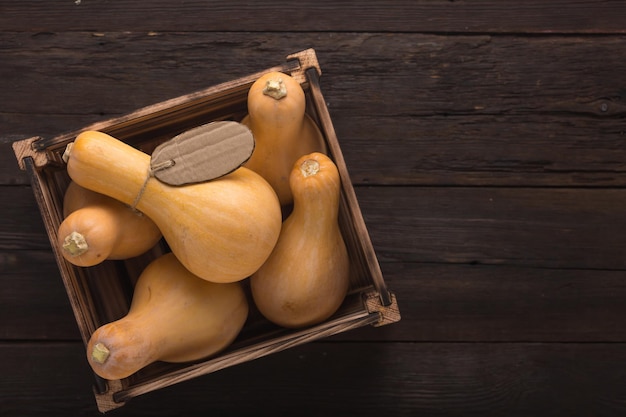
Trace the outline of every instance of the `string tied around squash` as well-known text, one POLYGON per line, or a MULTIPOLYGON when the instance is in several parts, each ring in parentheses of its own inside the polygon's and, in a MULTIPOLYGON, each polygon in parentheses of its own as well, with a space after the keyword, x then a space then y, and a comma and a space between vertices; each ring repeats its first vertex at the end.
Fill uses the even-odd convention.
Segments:
POLYGON ((147 187, 148 182, 151 178, 155 177, 155 174, 160 171, 173 167, 175 165, 175 161, 173 159, 169 159, 158 163, 149 165, 146 177, 142 185, 131 206, 130 206, 133 210, 137 210, 136 207, 144 193, 147 187))

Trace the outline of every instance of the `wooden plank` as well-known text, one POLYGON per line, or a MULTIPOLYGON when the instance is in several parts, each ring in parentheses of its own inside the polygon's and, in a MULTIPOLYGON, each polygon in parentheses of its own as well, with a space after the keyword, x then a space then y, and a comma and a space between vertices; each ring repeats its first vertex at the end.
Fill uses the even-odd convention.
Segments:
POLYGON ((623 23, 626 13, 621 2, 551 0, 547 2, 536 0, 522 2, 508 1, 486 1, 458 2, 446 0, 430 1, 382 1, 368 2, 366 6, 350 2, 335 2, 329 4, 312 1, 300 1, 296 4, 284 1, 226 3, 214 1, 174 3, 163 0, 137 3, 127 0, 112 3, 104 1, 48 1, 43 4, 34 0, 25 0, 18 2, 3 1, 1 5, 0 26, 4 31, 21 31, 26 28, 32 31, 80 30, 121 31, 125 30, 144 31, 230 31, 277 32, 301 31, 316 32, 338 31, 407 32, 430 32, 461 33, 476 32, 511 33, 624 33, 623 23))
MULTIPOLYGON (((565 37, 532 38, 467 36, 328 34, 315 37, 323 71, 322 88, 355 184, 569 186, 623 186, 626 182, 622 141, 625 131, 622 121, 626 111, 621 75, 626 72, 626 44, 621 37, 595 38, 565 37), (393 50, 386 47, 388 41, 394 44, 393 50)), ((255 44, 256 37, 249 34, 217 34, 195 33, 154 35, 110 34, 100 37, 82 33, 53 34, 33 37, 28 34, 0 34, 8 45, 1 53, 0 86, 6 99, 0 105, 0 121, 4 126, 1 147, 10 151, 8 141, 35 135, 51 136, 211 85, 282 61, 291 42, 308 44, 307 38, 272 35, 262 48, 255 44), (155 61, 143 50, 151 50, 155 54, 171 54, 171 60, 155 61), (35 67, 26 80, 20 75, 35 67), (213 51, 209 58, 205 52, 208 47, 213 51)), ((16 171, 11 151, 0 152, 0 181, 4 184, 25 184, 25 177, 16 171)))
POLYGON ((258 37, 250 34, 206 34, 189 32, 156 34, 127 32, 101 33, 68 32, 33 34, 21 33, 1 33, 0 40, 5 47, 0 53, 0 82, 2 87, 17 83, 3 94, 2 111, 10 118, 17 113, 32 113, 76 115, 93 114, 110 116, 124 114, 139 108, 235 79, 283 63, 286 55, 311 47, 304 41, 287 43, 296 39, 292 34, 266 52, 258 45, 258 37))
MULTIPOLYGON (((626 244, 626 219, 623 215, 623 208, 626 204, 626 189, 484 188, 460 187, 357 187, 356 194, 378 257, 384 261, 419 262, 425 263, 500 264, 528 267, 589 269, 626 269, 626 260, 623 255, 626 244)), ((0 219, 0 250, 49 250, 50 245, 41 223, 41 217, 28 187, 3 187, 2 210, 7 214, 0 219)))
MULTIPOLYGON (((336 108, 332 117, 353 185, 516 186, 613 187, 626 186, 626 149, 622 146, 625 125, 620 118, 607 118, 575 117, 559 115, 471 116, 362 117, 336 108)), ((29 184, 24 172, 19 171, 10 143, 0 143, 0 185, 29 184)), ((13 129, 29 128, 50 136, 64 131, 69 125, 60 123, 57 129, 37 128, 36 120, 43 117, 35 114, 13 129)), ((85 125, 86 118, 76 117, 74 124, 77 129, 85 125)))
MULTIPOLYGON (((460 187, 357 187, 357 196, 378 256, 385 261, 483 264, 503 264, 533 267, 594 269, 624 269, 626 265, 623 252, 626 242, 626 223, 622 209, 626 203, 626 190, 618 189, 486 188, 460 187)), ((49 250, 50 245, 40 220, 40 215, 28 187, 3 187, 3 199, 1 208, 6 214, 0 221, 0 250, 49 250)))
POLYGON ((11 144, 14 141, 26 139, 20 135, 11 136, 7 135, 8 136, 0 136, 0 186, 7 185, 28 185, 29 180, 25 172, 20 171, 11 144))
POLYGON ((0 212, 3 214, 0 217, 0 250, 23 250, 27 249, 42 250, 50 250, 50 242, 44 228, 41 213, 36 204, 31 187, 15 186, 4 186, 0 188, 0 212))
POLYGON ((287 54, 311 47, 316 49, 322 71, 322 88, 332 107, 363 116, 473 115, 551 113, 608 117, 620 117, 626 114, 623 85, 619 79, 626 69, 626 43, 623 36, 601 37, 567 36, 534 37, 450 36, 375 33, 267 34, 261 44, 256 33, 212 33, 196 32, 151 34, 137 33, 108 33, 97 35, 81 32, 63 32, 35 36, 28 33, 0 33, 0 41, 5 45, 1 52, 0 82, 3 92, 2 112, 10 118, 12 114, 119 114, 242 76, 283 62, 287 54))
POLYGON ((623 270, 626 266, 626 260, 623 255, 626 248, 626 219, 623 215, 623 209, 626 205, 626 189, 503 188, 456 187, 358 187, 356 191, 377 255, 384 261, 483 264, 502 264, 526 267, 623 270))
MULTIPOLYGON (((378 328, 366 327, 334 336, 328 340, 337 342, 388 341, 423 342, 514 342, 518 341, 551 342, 626 342, 626 305, 623 301, 626 296, 626 282, 621 271, 522 268, 506 266, 480 266, 385 262, 381 264, 387 285, 397 296, 402 317, 399 323, 378 328)), ((0 252, 0 287, 4 288, 0 295, 1 340, 81 340, 53 255, 43 251, 0 252)))
POLYGON ((623 145, 625 131, 623 119, 548 114, 526 115, 470 116, 362 117, 337 108, 333 113, 336 128, 353 184, 362 185, 486 186, 597 187, 620 187, 626 185, 626 150, 623 145))
POLYGON ((363 116, 412 117, 423 115, 438 115, 447 116, 472 115, 553 114, 575 116, 591 116, 596 118, 621 117, 626 113, 624 86, 612 77, 625 69, 626 44, 622 36, 596 38, 580 36, 564 37, 547 37, 447 36, 392 34, 347 34, 334 40, 342 45, 320 50, 319 54, 323 59, 323 89, 331 94, 331 107, 363 116))
MULTIPOLYGON (((616 187, 626 185, 626 150, 623 146, 624 126, 620 118, 602 119, 553 115, 477 116, 362 117, 336 108, 332 117, 353 185, 517 186, 616 187)), ((19 170, 9 143, 0 144, 0 185, 29 184, 26 175, 19 170)), ((50 135, 64 131, 67 125, 60 125, 56 131, 44 128, 38 130, 34 121, 40 117, 35 115, 14 129, 23 129, 27 125, 35 131, 50 135)), ((86 125, 73 122, 77 129, 86 125)))
POLYGON ((378 328, 366 327, 331 337, 331 341, 358 341, 481 342, 599 342, 626 342, 626 281, 623 270, 612 271, 526 268, 512 266, 458 265, 383 262, 381 266, 388 288, 395 293, 402 317, 401 322, 378 328))
POLYGON ((47 251, 15 251, 11 252, 0 252, 0 284, 3 289, 0 293, 0 340, 61 340, 65 339, 76 340, 80 339, 77 326, 59 272, 56 262, 51 252, 47 251))
MULTIPOLYGON (((354 343, 313 343, 240 365, 135 398, 113 413, 118 416, 144 415, 161 416, 176 414, 192 416, 206 415, 206 409, 219 416, 264 415, 291 415, 297 409, 300 415, 412 416, 417 415, 462 416, 515 416, 543 415, 572 417, 594 415, 605 416, 624 415, 626 391, 623 367, 615 365, 626 361, 626 346, 622 344, 540 344, 354 343)), ((0 386, 0 403, 5 417, 32 415, 70 415, 79 410, 86 415, 97 415, 91 391, 91 380, 81 344, 48 343, 36 344, 22 343, 4 344, 0 345, 0 364, 5 371, 0 386)))

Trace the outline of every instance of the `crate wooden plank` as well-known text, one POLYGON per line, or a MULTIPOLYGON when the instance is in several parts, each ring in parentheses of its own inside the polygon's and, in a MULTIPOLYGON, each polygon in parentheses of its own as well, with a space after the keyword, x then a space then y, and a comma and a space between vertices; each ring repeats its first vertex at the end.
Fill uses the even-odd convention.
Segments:
MULTIPOLYGON (((321 342, 303 346, 269 357, 247 363, 133 399, 127 406, 110 413, 117 416, 149 415, 154 416, 170 416, 174 413, 189 416, 206 415, 207 410, 222 416, 269 416, 294 414, 339 416, 355 414, 366 416, 395 415, 477 416, 482 415, 509 417, 534 415, 573 416, 599 415, 604 416, 622 415, 626 412, 624 370, 618 364, 626 361, 626 345, 619 343, 568 344, 498 343, 449 344, 445 343, 372 343, 342 344, 321 342)), ((50 343, 1 343, 0 348, 0 365, 5 372, 0 384, 0 404, 5 417, 48 414, 61 415, 98 415, 89 386, 91 382, 80 344, 50 343)))
POLYGON ((174 3, 162 0, 138 3, 127 0, 113 3, 94 1, 49 1, 43 4, 34 0, 24 0, 19 2, 3 2, 0 26, 5 30, 31 30, 48 31, 65 30, 80 31, 97 29, 103 31, 126 30, 130 28, 137 31, 231 31, 278 32, 299 31, 319 32, 336 31, 411 32, 434 32, 551 33, 558 32, 573 33, 624 33, 623 21, 626 13, 620 2, 554 0, 546 2, 540 0, 524 1, 487 1, 457 2, 448 0, 428 1, 369 1, 366 7, 359 3, 346 2, 322 3, 314 1, 300 1, 296 4, 285 1, 223 3, 218 1, 174 3))

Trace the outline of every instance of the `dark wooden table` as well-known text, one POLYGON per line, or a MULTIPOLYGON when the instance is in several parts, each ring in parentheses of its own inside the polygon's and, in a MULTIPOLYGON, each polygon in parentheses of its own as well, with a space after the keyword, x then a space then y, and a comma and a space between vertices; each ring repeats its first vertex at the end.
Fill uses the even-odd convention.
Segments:
POLYGON ((26 175, 18 170, 10 142, 35 135, 52 136, 275 65, 292 52, 314 47, 322 68, 322 87, 387 285, 397 294, 403 321, 383 328, 363 328, 289 350, 138 397, 110 415, 125 416, 285 416, 624 416, 626 407, 626 1, 382 1, 360 2, 273 2, 71 1, 0 1, 0 219, 0 416, 97 416, 92 390, 93 381, 65 291, 26 175))

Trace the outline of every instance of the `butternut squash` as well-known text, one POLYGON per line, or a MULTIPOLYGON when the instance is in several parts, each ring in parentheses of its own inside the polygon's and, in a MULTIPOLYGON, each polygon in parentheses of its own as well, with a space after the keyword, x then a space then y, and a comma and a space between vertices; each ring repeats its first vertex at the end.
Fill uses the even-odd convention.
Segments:
POLYGON ((280 232, 282 218, 281 209, 276 195, 272 188, 261 176, 246 168, 242 167, 225 176, 210 181, 178 186, 168 185, 149 175, 150 156, 111 136, 97 131, 87 131, 79 134, 67 152, 67 171, 72 180, 84 187, 109 196, 134 207, 148 216, 156 223, 172 251, 191 272, 202 278, 216 282, 234 282, 246 278, 260 267, 272 251, 280 232))
POLYGON ((262 175, 274 188, 283 207, 293 202, 293 198, 289 185, 289 176, 294 163, 299 157, 314 152, 326 153, 326 147, 322 134, 313 120, 305 113, 306 103, 305 94, 300 84, 289 75, 279 72, 270 72, 263 75, 252 84, 247 96, 248 115, 241 121, 252 131, 256 145, 250 159, 243 165, 262 175))
POLYGON ((318 323, 328 318, 338 309, 346 295, 349 285, 350 263, 346 247, 339 228, 338 213, 340 194, 340 178, 335 164, 326 156, 320 153, 314 153, 302 157, 296 162, 290 176, 290 183, 294 198, 293 210, 284 222, 277 244, 267 261, 249 278, 253 299, 260 312, 273 323, 290 328, 297 328, 318 323))
POLYGON ((156 245, 162 236, 161 231, 151 219, 142 213, 110 197, 86 189, 71 181, 65 193, 63 207, 64 218, 58 230, 58 246, 63 257, 74 265, 86 267, 97 265, 107 259, 126 259, 141 255, 156 245))
POLYGON ((95 373, 103 378, 113 380, 127 377, 155 361, 175 362, 186 362, 200 359, 213 355, 230 345, 241 331, 248 315, 248 304, 241 283, 218 284, 199 278, 187 270, 171 252, 157 258, 146 267, 137 281, 129 312, 119 320, 105 324, 97 329, 91 336, 87 346, 87 358, 95 373))

